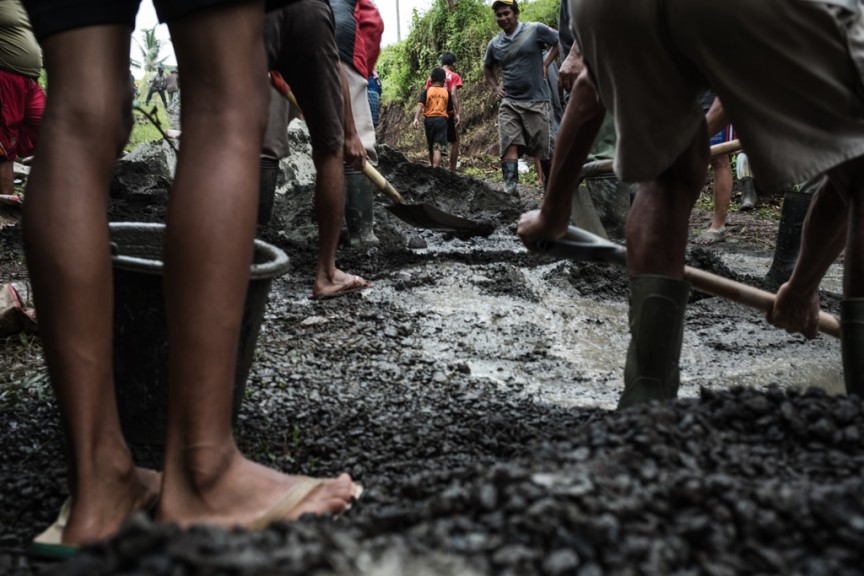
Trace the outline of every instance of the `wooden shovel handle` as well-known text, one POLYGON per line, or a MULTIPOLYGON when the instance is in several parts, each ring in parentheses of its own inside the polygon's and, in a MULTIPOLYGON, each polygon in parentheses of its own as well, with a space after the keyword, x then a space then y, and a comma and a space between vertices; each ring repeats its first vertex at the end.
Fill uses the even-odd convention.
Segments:
MULTIPOLYGON (((726 278, 697 269, 685 265, 684 274, 685 279, 689 280, 695 288, 702 292, 717 296, 761 310, 767 313, 773 306, 777 295, 726 278)), ((819 330, 823 333, 840 338, 840 325, 837 317, 820 310, 819 319, 819 330)))
POLYGON ((363 173, 386 195, 397 204, 404 204, 404 200, 401 195, 383 176, 372 164, 365 160, 362 169, 363 173))
MULTIPOLYGON (((613 172, 613 160, 596 160, 594 161, 585 163, 580 174, 580 179, 589 178, 613 172)), ((738 139, 712 146, 708 152, 711 158, 739 151, 742 147, 738 139)))
MULTIPOLYGON (((397 204, 404 204, 404 200, 401 195, 368 161, 364 161, 362 171, 377 187, 397 204)), ((271 83, 276 90, 294 107, 299 111, 302 111, 289 86, 279 72, 274 70, 269 73, 271 83)))

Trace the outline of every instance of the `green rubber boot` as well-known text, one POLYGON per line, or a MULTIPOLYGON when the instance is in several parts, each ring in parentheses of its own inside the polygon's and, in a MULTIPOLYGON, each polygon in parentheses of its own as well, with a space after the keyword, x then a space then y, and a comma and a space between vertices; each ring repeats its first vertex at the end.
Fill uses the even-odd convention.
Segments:
POLYGON ((259 200, 258 209, 258 225, 262 226, 268 224, 272 216, 278 175, 279 171, 279 163, 278 159, 261 156, 260 161, 259 200))
POLYGON ((518 160, 501 160, 501 166, 505 193, 513 195, 518 195, 518 160))
POLYGON ((631 339, 626 361, 624 378, 625 388, 618 405, 619 409, 654 400, 676 399, 679 385, 679 360, 682 343, 685 307, 688 300, 690 287, 688 282, 663 276, 644 275, 631 278, 631 290, 629 316, 631 339))
POLYGON ((841 352, 845 384, 847 394, 855 394, 864 399, 864 298, 842 300, 840 310, 841 332, 841 352))
POLYGON ((374 224, 374 208, 375 186, 366 175, 359 171, 345 169, 345 221, 348 233, 347 237, 349 246, 364 249, 379 246, 379 239, 375 236, 373 228, 374 224))

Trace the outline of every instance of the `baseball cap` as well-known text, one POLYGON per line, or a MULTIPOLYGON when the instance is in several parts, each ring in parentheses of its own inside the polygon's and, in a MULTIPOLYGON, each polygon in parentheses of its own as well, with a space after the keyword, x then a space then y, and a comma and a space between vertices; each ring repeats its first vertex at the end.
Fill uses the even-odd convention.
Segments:
POLYGON ((500 6, 507 6, 511 7, 514 11, 518 11, 519 9, 518 5, 517 0, 495 0, 492 5, 493 10, 500 6))

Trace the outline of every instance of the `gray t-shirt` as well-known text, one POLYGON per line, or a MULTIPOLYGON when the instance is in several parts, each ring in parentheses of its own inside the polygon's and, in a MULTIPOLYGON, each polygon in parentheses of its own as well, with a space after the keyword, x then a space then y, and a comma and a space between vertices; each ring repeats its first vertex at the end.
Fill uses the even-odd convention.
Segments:
POLYGON ((491 67, 497 65, 501 67, 505 98, 513 100, 528 101, 550 101, 549 89, 543 77, 543 52, 546 45, 553 46, 558 43, 558 32, 541 23, 520 23, 512 36, 508 38, 502 31, 488 43, 483 65, 491 67))

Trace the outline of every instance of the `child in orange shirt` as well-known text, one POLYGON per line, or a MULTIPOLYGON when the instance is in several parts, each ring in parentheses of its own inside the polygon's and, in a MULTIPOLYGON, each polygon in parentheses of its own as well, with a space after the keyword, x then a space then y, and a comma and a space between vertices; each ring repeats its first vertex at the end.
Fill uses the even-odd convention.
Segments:
POLYGON ((440 167, 442 155, 446 155, 448 146, 447 137, 447 122, 449 114, 453 109, 453 104, 449 92, 444 86, 446 75, 444 68, 436 67, 431 72, 430 76, 432 84, 428 89, 424 89, 420 96, 413 124, 415 128, 419 128, 419 117, 422 110, 424 117, 424 125, 431 167, 440 167))

